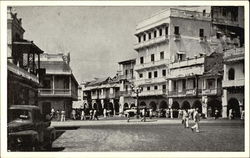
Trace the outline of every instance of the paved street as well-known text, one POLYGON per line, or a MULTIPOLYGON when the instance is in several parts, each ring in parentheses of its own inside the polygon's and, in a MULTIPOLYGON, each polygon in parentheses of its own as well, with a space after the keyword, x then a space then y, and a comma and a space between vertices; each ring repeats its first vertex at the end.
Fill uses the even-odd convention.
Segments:
POLYGON ((139 120, 133 119, 128 123, 123 119, 118 120, 83 121, 67 121, 63 123, 59 122, 54 122, 51 124, 57 128, 58 139, 53 144, 53 151, 77 151, 81 152, 92 151, 244 151, 244 125, 242 121, 238 120, 228 121, 230 120, 203 120, 201 123, 201 133, 192 133, 191 129, 186 129, 180 124, 180 120, 154 119, 147 122, 140 122, 139 120))

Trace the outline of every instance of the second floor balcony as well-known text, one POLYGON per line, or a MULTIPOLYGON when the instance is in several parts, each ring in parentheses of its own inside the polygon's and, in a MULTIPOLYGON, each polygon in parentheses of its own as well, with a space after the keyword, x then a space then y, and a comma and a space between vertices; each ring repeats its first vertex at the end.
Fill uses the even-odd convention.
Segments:
POLYGON ((164 59, 160 60, 149 62, 148 63, 138 64, 134 66, 134 70, 137 71, 144 69, 155 67, 160 66, 164 66, 168 64, 169 62, 169 60, 167 59, 164 59))
POLYGON ((223 80, 222 85, 222 87, 226 87, 224 88, 231 87, 241 87, 245 85, 245 80, 243 79, 238 79, 236 80, 223 80))
POLYGON ((153 78, 145 79, 135 80, 135 84, 138 85, 148 85, 157 83, 161 83, 166 82, 166 77, 156 77, 158 78, 153 78))
MULTIPOLYGON (((167 95, 168 91, 165 89, 160 89, 156 90, 142 91, 143 92, 139 93, 139 96, 156 96, 163 95, 167 95)), ((136 96, 134 93, 133 96, 136 96)))
POLYGON ((169 37, 168 35, 164 35, 162 36, 161 36, 154 38, 144 41, 141 42, 134 45, 134 49, 137 50, 147 47, 157 44, 165 42, 168 42, 169 41, 169 37))
POLYGON ((181 90, 177 91, 179 90, 169 91, 168 96, 171 97, 181 97, 196 96, 197 94, 197 89, 184 89, 186 90, 181 90))
POLYGON ((211 95, 215 95, 220 96, 222 93, 222 88, 208 88, 204 89, 201 89, 203 90, 198 92, 201 92, 201 95, 207 95, 207 96, 211 95))
POLYGON ((67 89, 50 89, 40 88, 39 90, 38 88, 38 93, 40 97, 58 97, 78 99, 77 92, 73 91, 75 90, 67 89))

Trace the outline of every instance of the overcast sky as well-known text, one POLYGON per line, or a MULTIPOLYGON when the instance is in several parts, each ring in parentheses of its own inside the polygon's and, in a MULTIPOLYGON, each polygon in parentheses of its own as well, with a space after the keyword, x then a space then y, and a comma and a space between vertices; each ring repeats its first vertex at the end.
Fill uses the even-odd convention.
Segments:
POLYGON ((136 57, 136 53, 133 49, 136 39, 134 35, 136 26, 136 24, 154 13, 168 7, 19 7, 15 7, 19 19, 22 18, 23 28, 25 29, 24 38, 29 40, 33 40, 35 44, 47 53, 71 52, 71 62, 70 64, 74 74, 79 83, 83 81, 90 80, 96 77, 114 76, 118 69, 118 62, 136 57))

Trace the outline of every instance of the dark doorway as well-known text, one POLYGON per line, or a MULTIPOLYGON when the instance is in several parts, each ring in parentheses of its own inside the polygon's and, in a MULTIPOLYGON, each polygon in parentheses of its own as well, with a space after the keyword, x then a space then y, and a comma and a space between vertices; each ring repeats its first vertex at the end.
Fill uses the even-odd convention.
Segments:
POLYGON ((232 108, 232 113, 234 118, 240 118, 240 109, 238 100, 234 98, 231 98, 228 102, 227 117, 229 113, 230 108, 231 110, 232 108))

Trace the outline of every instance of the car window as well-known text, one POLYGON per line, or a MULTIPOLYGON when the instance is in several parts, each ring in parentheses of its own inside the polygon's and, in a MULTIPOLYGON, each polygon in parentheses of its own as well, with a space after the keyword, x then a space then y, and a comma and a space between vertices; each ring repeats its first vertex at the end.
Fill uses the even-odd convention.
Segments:
POLYGON ((10 111, 9 118, 8 122, 13 121, 19 121, 30 120, 31 118, 31 112, 27 110, 21 109, 13 109, 11 110, 10 111))

